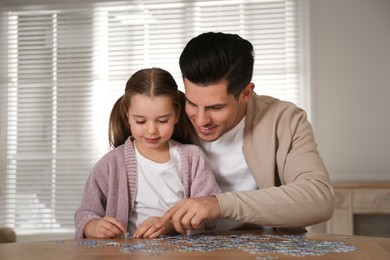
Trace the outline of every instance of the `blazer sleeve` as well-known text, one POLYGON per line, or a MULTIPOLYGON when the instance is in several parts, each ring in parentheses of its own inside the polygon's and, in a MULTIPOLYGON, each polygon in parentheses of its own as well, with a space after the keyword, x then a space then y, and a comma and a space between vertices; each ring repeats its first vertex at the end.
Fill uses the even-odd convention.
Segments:
MULTIPOLYGON (((243 222, 266 226, 279 227, 303 227, 326 221, 333 215, 333 191, 327 170, 318 152, 311 126, 307 120, 305 112, 298 109, 290 109, 286 112, 279 113, 279 122, 273 127, 264 128, 254 133, 258 136, 264 136, 269 139, 260 138, 252 139, 253 148, 246 150, 248 162, 259 187, 258 190, 229 192, 217 195, 221 211, 221 217, 228 218, 243 222)), ((268 118, 275 118, 274 114, 268 118)), ((273 124, 268 120, 266 124, 273 124)))

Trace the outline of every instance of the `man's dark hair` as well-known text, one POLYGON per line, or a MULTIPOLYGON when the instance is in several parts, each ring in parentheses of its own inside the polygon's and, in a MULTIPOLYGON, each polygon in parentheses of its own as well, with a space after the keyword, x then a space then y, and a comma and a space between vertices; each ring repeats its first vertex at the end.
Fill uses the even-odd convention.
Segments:
POLYGON ((185 47, 180 57, 179 63, 183 78, 185 78, 194 83, 205 86, 217 83, 222 80, 226 80, 228 84, 227 90, 228 94, 232 94, 237 98, 242 90, 251 82, 253 73, 254 58, 253 47, 251 43, 238 35, 232 34, 208 32, 200 35, 190 40, 185 47))

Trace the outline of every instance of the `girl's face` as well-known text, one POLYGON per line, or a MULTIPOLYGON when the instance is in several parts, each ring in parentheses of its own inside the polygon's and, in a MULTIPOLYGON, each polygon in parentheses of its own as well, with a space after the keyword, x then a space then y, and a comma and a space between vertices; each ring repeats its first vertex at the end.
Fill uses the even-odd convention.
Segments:
POLYGON ((135 140, 138 149, 145 151, 151 149, 167 149, 168 145, 167 140, 172 136, 175 123, 177 123, 179 116, 173 104, 172 98, 168 96, 149 97, 141 94, 132 95, 130 102, 130 107, 128 113, 128 120, 132 134, 135 140))

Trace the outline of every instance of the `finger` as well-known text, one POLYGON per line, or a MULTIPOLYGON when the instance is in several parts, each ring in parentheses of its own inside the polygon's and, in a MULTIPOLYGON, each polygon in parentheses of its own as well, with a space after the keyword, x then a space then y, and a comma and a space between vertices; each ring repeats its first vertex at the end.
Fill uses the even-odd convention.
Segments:
POLYGON ((136 230, 133 235, 135 238, 139 238, 143 237, 143 235, 147 229, 143 226, 139 226, 136 230))
POLYGON ((159 229, 167 224, 172 218, 172 217, 176 212, 181 207, 182 201, 181 201, 169 209, 160 219, 155 225, 157 229, 159 229))
POLYGON ((102 226, 97 230, 98 236, 96 237, 101 238, 111 238, 115 236, 115 233, 109 229, 105 228, 107 227, 102 226))
POLYGON ((148 222, 144 221, 137 229, 134 233, 134 237, 138 238, 145 237, 144 235, 147 230, 151 228, 152 225, 153 227, 153 223, 148 222))
POLYGON ((203 227, 204 225, 205 217, 200 214, 196 213, 191 220, 191 225, 193 228, 194 229, 199 229, 203 227))
POLYGON ((152 239, 155 238, 156 238, 163 234, 163 232, 166 230, 164 229, 161 229, 157 230, 148 237, 152 239))
POLYGON ((193 229, 200 229, 204 228, 204 224, 203 219, 201 220, 192 219, 191 222, 191 226, 192 224, 193 229))
POLYGON ((106 219, 102 219, 100 222, 98 231, 103 234, 110 237, 115 237, 113 236, 119 235, 124 233, 121 229, 111 222, 107 221, 106 219))
MULTIPOLYGON (((167 225, 167 223, 171 221, 173 222, 173 217, 176 213, 177 216, 177 211, 181 210, 182 205, 185 203, 185 199, 183 200, 182 200, 172 207, 165 213, 155 225, 155 228, 158 230, 162 228, 167 225)), ((181 225, 181 219, 179 219, 179 222, 174 223, 174 224, 176 231, 182 234, 186 233, 185 232, 184 228, 181 225)))
MULTIPOLYGON (((183 218, 186 214, 187 213, 187 209, 183 207, 184 208, 179 208, 174 214, 171 219, 172 223, 174 227, 177 232, 184 235, 187 234, 186 230, 186 226, 184 226, 182 220, 183 218)), ((190 228, 192 227, 187 227, 190 228)))
POLYGON ((188 230, 194 229, 193 225, 192 224, 192 219, 196 216, 196 212, 194 212, 191 210, 190 210, 183 215, 181 219, 181 223, 184 228, 188 230))
POLYGON ((122 223, 117 219, 113 217, 109 216, 106 216, 102 219, 105 220, 113 225, 118 229, 121 231, 118 234, 127 232, 125 225, 122 223))
POLYGON ((203 228, 205 219, 201 214, 201 213, 193 209, 192 209, 186 213, 182 218, 182 220, 181 222, 183 226, 186 230, 191 230, 203 228))
POLYGON ((107 238, 111 236, 112 236, 112 232, 107 229, 104 225, 108 225, 102 220, 98 220, 100 221, 97 221, 93 228, 90 228, 90 233, 90 237, 99 238, 107 238))
POLYGON ((115 237, 113 236, 119 235, 123 233, 118 227, 110 222, 105 221, 102 226, 102 232, 108 236, 111 237, 115 237))
MULTIPOLYGON (((143 235, 144 238, 151 238, 151 235, 155 233, 157 232, 155 231, 159 231, 154 227, 156 226, 151 226, 148 230, 147 229, 143 235)), ((164 229, 164 228, 165 227, 161 228, 164 229)))

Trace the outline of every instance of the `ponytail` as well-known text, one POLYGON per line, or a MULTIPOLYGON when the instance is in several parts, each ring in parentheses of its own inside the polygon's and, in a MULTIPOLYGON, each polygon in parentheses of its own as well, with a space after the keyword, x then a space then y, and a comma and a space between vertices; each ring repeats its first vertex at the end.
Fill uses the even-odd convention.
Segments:
POLYGON ((131 134, 131 133, 128 121, 127 114, 124 108, 123 103, 124 96, 121 96, 116 102, 113 107, 110 115, 109 122, 109 141, 110 147, 115 148, 123 144, 124 144, 127 139, 131 134))

